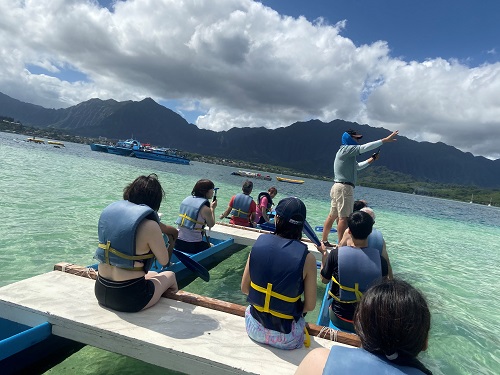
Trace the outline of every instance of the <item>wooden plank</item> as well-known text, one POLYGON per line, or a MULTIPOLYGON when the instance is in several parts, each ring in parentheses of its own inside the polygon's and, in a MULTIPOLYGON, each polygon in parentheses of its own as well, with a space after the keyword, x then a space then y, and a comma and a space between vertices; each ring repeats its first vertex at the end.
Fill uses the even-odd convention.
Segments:
MULTIPOLYGON (((254 228, 250 228, 219 222, 211 229, 211 236, 219 239, 234 238, 235 243, 247 246, 252 246, 258 237, 262 234, 271 232, 265 230, 254 228)), ((317 250, 315 245, 307 238, 304 237, 300 240, 308 246, 308 250, 314 255, 317 261, 321 261, 321 253, 317 250)))
MULTIPOLYGON (((228 313, 239 316, 244 317, 246 307, 244 306, 196 294, 182 291, 175 293, 168 292, 163 296, 165 297, 194 305, 201 306, 211 309, 228 313)), ((311 323, 307 323, 309 334, 348 345, 359 347, 360 341, 357 335, 334 330, 330 328, 311 323)), ((95 279, 97 274, 92 270, 88 270, 84 267, 66 263, 59 263, 54 266, 54 270, 57 270, 95 279)))
MULTIPOLYGON (((94 297, 94 281, 90 278, 76 276, 66 273, 54 271, 0 288, 0 316, 19 323, 26 324, 48 321, 52 326, 53 334, 131 357, 166 368, 190 374, 291 374, 310 349, 321 347, 330 348, 335 343, 318 337, 311 337, 311 348, 286 351, 254 343, 246 334, 244 318, 163 297, 154 307, 138 313, 123 313, 101 308, 94 297)), ((86 276, 93 276, 93 272, 83 271, 86 276)), ((66 266, 67 271, 74 267, 66 266)))

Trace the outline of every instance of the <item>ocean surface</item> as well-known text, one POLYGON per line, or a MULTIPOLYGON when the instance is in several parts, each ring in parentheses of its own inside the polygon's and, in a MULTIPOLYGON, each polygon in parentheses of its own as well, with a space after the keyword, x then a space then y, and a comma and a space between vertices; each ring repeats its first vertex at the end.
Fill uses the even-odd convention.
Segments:
MULTIPOLYGON (((230 175, 234 168, 194 162, 189 166, 142 160, 90 151, 89 145, 66 143, 64 148, 26 143, 23 135, 0 133, 0 209, 2 213, 0 228, 0 286, 53 270, 53 264, 64 261, 82 265, 93 264, 92 257, 97 244, 97 225, 100 212, 110 203, 121 198, 123 188, 141 174, 157 173, 167 195, 160 209, 165 223, 174 224, 180 202, 187 196, 198 179, 210 178, 219 189, 217 214, 225 209, 231 196, 240 191, 243 177, 230 175)), ((426 294, 432 313, 432 324, 428 350, 419 357, 436 374, 498 374, 500 367, 500 257, 500 208, 359 187, 355 188, 356 199, 366 199, 376 212, 376 227, 383 232, 395 275, 410 282, 426 294)), ((90 347, 86 347, 49 371, 48 374, 64 374, 69 371, 84 374, 99 374, 172 373, 136 360, 90 347)), ((211 280, 208 284, 198 279, 185 290, 245 305, 245 299, 238 288, 249 248, 230 257, 211 270, 211 280)), ((274 184, 278 190, 278 199, 288 196, 298 196, 306 203, 308 220, 313 227, 322 224, 329 210, 330 182, 306 179, 303 185, 254 180, 254 197, 274 184)), ((318 281, 318 307, 325 287, 318 281)), ((316 311, 306 318, 315 323, 316 311)))

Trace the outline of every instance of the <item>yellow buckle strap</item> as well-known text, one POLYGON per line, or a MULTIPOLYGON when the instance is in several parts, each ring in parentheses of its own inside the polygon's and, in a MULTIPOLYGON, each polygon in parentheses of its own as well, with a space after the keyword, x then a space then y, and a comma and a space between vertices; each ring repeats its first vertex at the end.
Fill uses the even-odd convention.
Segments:
POLYGON ((304 326, 304 346, 307 348, 309 348, 311 343, 311 341, 309 333, 306 326, 304 326))
MULTIPOLYGON (((237 212, 237 217, 240 217, 240 214, 244 214, 246 216, 250 215, 249 214, 249 212, 245 212, 239 209, 233 208, 232 210, 236 211, 237 212)), ((236 216, 236 215, 232 215, 235 216, 236 216)))
MULTIPOLYGON (((198 224, 203 226, 205 224, 204 222, 200 222, 190 217, 186 214, 179 214, 179 217, 181 217, 181 223, 178 225, 183 226, 184 226, 185 219, 186 220, 196 223, 195 224, 195 225, 198 224)), ((204 228, 192 228, 195 230, 201 230, 204 228)))
POLYGON ((331 280, 338 285, 340 289, 350 292, 352 292, 355 294, 356 298, 355 300, 346 301, 342 300, 329 291, 329 295, 337 301, 343 303, 355 303, 360 301, 363 294, 359 289, 359 283, 355 283, 355 287, 353 288, 341 285, 335 278, 336 277, 332 276, 331 280))
POLYGON ((293 297, 289 297, 279 293, 272 291, 272 284, 270 283, 267 284, 267 289, 257 285, 251 281, 251 287, 257 291, 265 294, 264 306, 263 307, 255 305, 252 306, 258 311, 261 312, 271 313, 270 314, 279 318, 288 319, 294 319, 294 317, 290 315, 281 313, 273 310, 269 309, 271 297, 276 298, 283 301, 293 303, 299 300, 301 296, 293 297))

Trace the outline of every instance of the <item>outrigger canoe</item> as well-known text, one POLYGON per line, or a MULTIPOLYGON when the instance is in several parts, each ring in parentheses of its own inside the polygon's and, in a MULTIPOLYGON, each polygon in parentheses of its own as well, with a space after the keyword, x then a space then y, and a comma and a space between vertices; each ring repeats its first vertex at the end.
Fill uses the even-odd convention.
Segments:
POLYGON ((276 179, 281 182, 286 182, 296 184, 303 184, 304 182, 304 180, 292 179, 287 178, 278 176, 276 176, 276 179))

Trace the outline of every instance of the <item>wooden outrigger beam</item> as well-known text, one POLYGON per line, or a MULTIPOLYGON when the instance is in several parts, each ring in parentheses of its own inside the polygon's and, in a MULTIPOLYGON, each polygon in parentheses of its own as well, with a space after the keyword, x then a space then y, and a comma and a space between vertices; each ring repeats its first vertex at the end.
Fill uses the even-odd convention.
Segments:
MULTIPOLYGON (((175 300, 231 314, 244 317, 246 307, 241 305, 228 302, 187 292, 181 290, 176 293, 167 292, 162 296, 175 300)), ((312 323, 307 323, 308 332, 311 336, 315 336, 348 345, 359 347, 360 341, 357 335, 331 329, 332 328, 317 325, 312 323)), ((88 268, 68 263, 63 262, 55 265, 54 270, 68 273, 93 279, 97 279, 97 272, 92 268, 88 268)))

